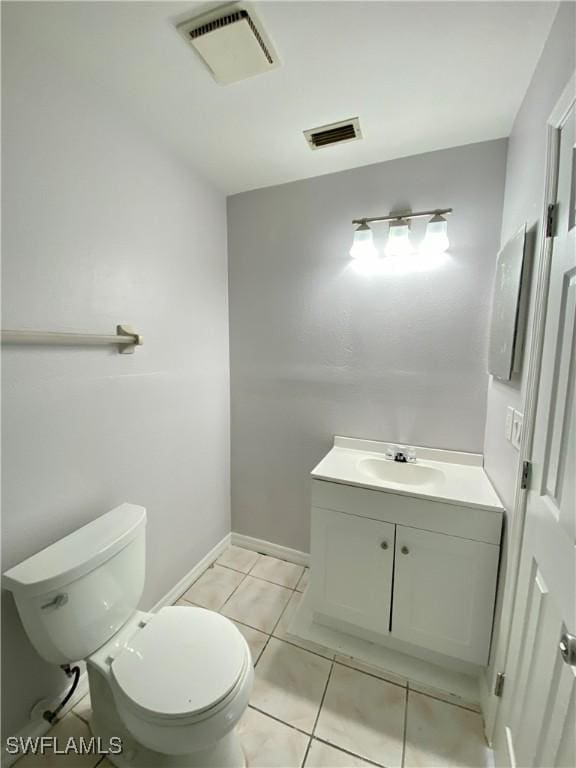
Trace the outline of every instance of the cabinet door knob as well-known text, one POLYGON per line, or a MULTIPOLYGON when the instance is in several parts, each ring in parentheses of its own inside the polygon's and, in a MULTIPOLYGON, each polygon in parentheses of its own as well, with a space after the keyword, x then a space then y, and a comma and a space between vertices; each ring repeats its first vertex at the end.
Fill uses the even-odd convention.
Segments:
POLYGON ((409 554, 410 549, 406 546, 402 546, 401 551, 401 553, 405 555, 409 554))
POLYGON ((383 550, 387 550, 389 545, 387 541, 382 541, 380 546, 383 550))

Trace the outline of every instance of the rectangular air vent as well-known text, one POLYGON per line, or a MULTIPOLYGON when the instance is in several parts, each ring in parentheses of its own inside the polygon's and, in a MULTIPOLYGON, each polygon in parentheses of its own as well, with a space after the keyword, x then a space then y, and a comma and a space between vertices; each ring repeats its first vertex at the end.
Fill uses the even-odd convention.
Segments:
POLYGON ((229 84, 270 70, 278 66, 279 60, 272 44, 251 6, 243 2, 224 6, 178 25, 177 29, 184 38, 199 53, 216 81, 221 84, 229 84))
POLYGON ((316 150, 325 147, 333 145, 361 139, 362 135, 359 124, 359 118, 353 118, 339 122, 304 131, 304 135, 311 149, 316 150))

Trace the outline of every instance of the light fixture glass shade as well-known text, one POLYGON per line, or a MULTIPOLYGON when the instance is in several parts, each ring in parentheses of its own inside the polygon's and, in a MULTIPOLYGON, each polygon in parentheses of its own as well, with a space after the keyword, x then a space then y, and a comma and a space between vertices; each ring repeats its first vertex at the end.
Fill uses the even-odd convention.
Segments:
POLYGON ((447 221, 442 215, 434 215, 427 225, 426 234, 419 249, 425 254, 440 254, 446 252, 450 245, 447 233, 447 221))
POLYGON ((389 234, 387 243, 385 249, 386 256, 407 256, 413 253, 414 251, 409 234, 409 225, 407 221, 399 219, 391 222, 389 226, 389 234))
POLYGON ((374 244, 373 233, 368 224, 364 223, 358 226, 354 233, 353 243, 349 253, 352 258, 364 261, 375 260, 378 256, 378 252, 374 244))

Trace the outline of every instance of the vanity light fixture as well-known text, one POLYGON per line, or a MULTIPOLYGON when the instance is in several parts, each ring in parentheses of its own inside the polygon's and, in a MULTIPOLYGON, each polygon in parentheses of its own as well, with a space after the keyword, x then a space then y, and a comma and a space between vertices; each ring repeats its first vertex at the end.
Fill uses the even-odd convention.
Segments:
POLYGON ((349 252, 351 257, 366 262, 370 261, 378 257, 378 252, 374 244, 373 232, 369 226, 365 221, 361 221, 354 233, 353 243, 349 252))
POLYGON ((395 256, 400 257, 407 256, 413 253, 414 249, 410 240, 410 226, 408 221, 404 219, 397 219, 390 222, 389 229, 388 240, 385 249, 386 256, 395 256))
POLYGON ((425 236, 421 244, 420 249, 424 254, 440 254, 446 252, 450 245, 447 233, 447 222, 443 215, 435 214, 427 224, 425 236))
POLYGON ((405 212, 376 217, 370 217, 352 220, 353 224, 358 226, 354 233, 354 241, 349 253, 354 259, 375 260, 378 255, 369 224, 389 222, 389 234, 387 243, 384 251, 386 256, 401 257, 414 254, 415 250, 410 239, 410 221, 414 219, 431 217, 427 225, 425 236, 418 251, 423 255, 442 255, 449 247, 446 216, 452 213, 452 208, 415 212, 405 212))

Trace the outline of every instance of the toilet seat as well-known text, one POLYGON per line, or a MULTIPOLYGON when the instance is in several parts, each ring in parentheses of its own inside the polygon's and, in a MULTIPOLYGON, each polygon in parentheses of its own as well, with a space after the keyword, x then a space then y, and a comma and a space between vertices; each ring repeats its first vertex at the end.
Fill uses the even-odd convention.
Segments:
POLYGON ((134 714, 148 721, 183 725, 207 715, 228 698, 244 675, 247 665, 251 663, 244 639, 238 629, 226 618, 214 612, 200 608, 179 606, 161 609, 133 634, 111 664, 111 682, 115 693, 134 714))

